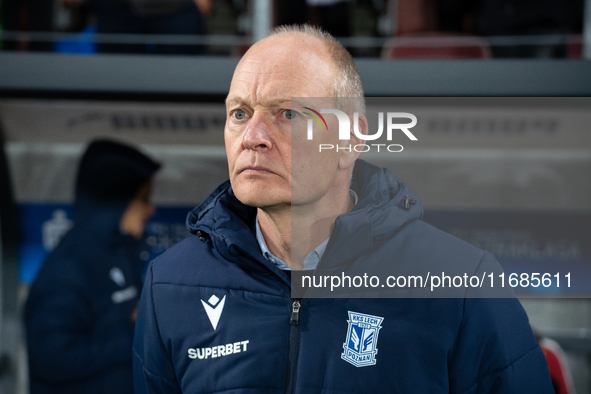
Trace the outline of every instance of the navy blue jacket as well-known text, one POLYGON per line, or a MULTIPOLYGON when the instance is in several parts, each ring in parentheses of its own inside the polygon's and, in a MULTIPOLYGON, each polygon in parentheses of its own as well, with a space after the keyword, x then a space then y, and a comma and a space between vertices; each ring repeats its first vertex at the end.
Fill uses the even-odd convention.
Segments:
POLYGON ((74 226, 47 258, 30 290, 24 312, 29 361, 30 388, 32 394, 58 393, 87 394, 133 394, 132 351, 134 324, 131 317, 139 301, 142 285, 142 265, 138 257, 138 241, 120 232, 119 225, 123 213, 140 185, 148 180, 159 165, 136 151, 108 142, 101 141, 91 144, 82 160, 77 183, 74 226))
MULTIPOLYGON (((253 231, 256 210, 240 203, 233 194, 229 183, 224 183, 188 216, 188 225, 194 234, 166 252, 151 264, 143 290, 134 342, 134 377, 136 393, 416 393, 548 393, 553 393, 545 360, 530 329, 526 315, 517 299, 457 298, 436 299, 414 298, 309 298, 294 300, 291 295, 289 274, 278 269, 262 256, 253 231)), ((337 265, 348 274, 363 272, 372 261, 366 255, 386 257, 395 273, 415 264, 458 264, 470 273, 499 268, 491 256, 420 221, 422 208, 419 202, 404 209, 404 197, 417 198, 389 171, 358 160, 355 167, 352 187, 360 198, 353 211, 337 218, 329 243, 316 271, 322 274, 338 273, 337 265)))
POLYGON ((31 393, 132 393, 131 352, 134 325, 130 318, 138 302, 141 289, 141 270, 136 258, 137 242, 130 237, 119 233, 118 224, 122 211, 117 209, 97 209, 92 224, 78 223, 69 231, 44 264, 30 291, 25 310, 26 333, 28 345, 31 393))

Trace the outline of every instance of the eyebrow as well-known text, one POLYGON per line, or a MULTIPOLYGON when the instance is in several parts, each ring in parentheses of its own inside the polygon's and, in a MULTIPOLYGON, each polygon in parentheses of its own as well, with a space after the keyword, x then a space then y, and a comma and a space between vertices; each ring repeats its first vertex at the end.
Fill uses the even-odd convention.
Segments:
MULTIPOLYGON (((229 100, 229 96, 226 100, 226 106, 232 105, 235 104, 243 104, 248 103, 251 101, 240 96, 236 96, 230 99, 229 100)), ((274 99, 267 101, 265 99, 264 105, 269 107, 272 106, 276 106, 282 104, 286 102, 291 102, 291 99, 287 99, 279 98, 278 99, 274 99)))

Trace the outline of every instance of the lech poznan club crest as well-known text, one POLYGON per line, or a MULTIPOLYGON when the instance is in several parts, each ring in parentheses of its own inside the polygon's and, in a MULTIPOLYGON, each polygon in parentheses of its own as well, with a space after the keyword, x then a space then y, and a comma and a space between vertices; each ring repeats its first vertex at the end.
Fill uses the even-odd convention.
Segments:
POLYGON ((349 316, 347 336, 343 346, 344 350, 341 356, 342 359, 357 367, 375 365, 376 361, 375 357, 378 351, 377 347, 378 335, 381 328, 381 324, 384 319, 383 317, 369 315, 348 311, 349 316))

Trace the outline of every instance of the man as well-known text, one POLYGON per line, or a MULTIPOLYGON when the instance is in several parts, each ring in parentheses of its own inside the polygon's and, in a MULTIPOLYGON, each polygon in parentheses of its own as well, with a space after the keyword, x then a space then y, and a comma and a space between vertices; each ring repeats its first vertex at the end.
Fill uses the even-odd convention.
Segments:
MULTIPOLYGON (((159 35, 163 34, 178 35, 202 35, 206 33, 206 16, 210 14, 213 4, 213 0, 59 0, 67 6, 77 6, 87 1, 94 15, 97 32, 108 34, 134 34, 159 35)), ((143 53, 147 51, 162 54, 203 54, 204 47, 200 45, 176 45, 172 44, 160 45, 153 45, 149 48, 145 45, 106 43, 99 43, 98 48, 99 52, 120 53, 143 53)), ((149 43, 149 36, 145 39, 149 43)))
POLYGON ((485 299, 467 298, 435 299, 293 298, 289 270, 315 270, 315 274, 357 273, 386 261, 393 271, 439 262, 461 266, 471 273, 498 269, 497 262, 489 255, 423 223, 420 201, 390 172, 359 160, 353 148, 318 152, 318 143, 355 145, 368 130, 364 116, 359 116, 359 132, 348 141, 338 140, 336 117, 326 117, 325 132, 314 133, 314 141, 308 140, 305 130, 304 103, 315 102, 321 108, 336 108, 349 114, 364 111, 363 100, 341 98, 363 96, 360 79, 350 56, 332 37, 309 27, 280 29, 273 35, 255 44, 242 58, 235 71, 227 101, 226 146, 230 178, 188 216, 187 223, 194 234, 154 261, 149 269, 140 306, 134 344, 134 374, 136 393, 389 393, 552 393, 547 368, 519 303, 513 299, 485 299))
POLYGON ((133 394, 132 361, 131 355, 135 318, 142 285, 142 265, 138 256, 139 242, 144 232, 147 220, 154 214, 154 208, 150 201, 151 180, 160 165, 132 147, 109 140, 96 140, 89 145, 81 160, 77 176, 74 225, 46 260, 31 288, 25 309, 25 319, 29 358, 30 388, 32 394, 53 393, 133 394))

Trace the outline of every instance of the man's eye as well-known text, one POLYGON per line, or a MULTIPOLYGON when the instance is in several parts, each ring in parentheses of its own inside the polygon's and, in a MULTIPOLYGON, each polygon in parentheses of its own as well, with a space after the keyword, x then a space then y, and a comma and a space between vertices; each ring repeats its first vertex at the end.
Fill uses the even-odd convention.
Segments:
POLYGON ((295 111, 291 110, 286 110, 285 113, 286 118, 291 120, 295 118, 297 114, 295 111))
POLYGON ((236 119, 240 120, 244 119, 246 115, 245 111, 239 109, 235 111, 234 112, 233 114, 236 119))

